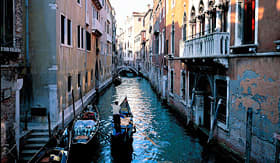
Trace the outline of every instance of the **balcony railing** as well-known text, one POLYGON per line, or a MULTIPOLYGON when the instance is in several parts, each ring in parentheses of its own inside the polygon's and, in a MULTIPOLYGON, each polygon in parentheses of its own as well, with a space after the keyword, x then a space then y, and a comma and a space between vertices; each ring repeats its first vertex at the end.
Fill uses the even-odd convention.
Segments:
POLYGON ((230 36, 228 32, 215 32, 210 34, 209 34, 195 38, 186 41, 180 45, 183 49, 180 54, 180 57, 194 58, 213 57, 218 57, 222 55, 226 55, 229 54, 229 46, 230 36))
POLYGON ((92 28, 92 32, 97 35, 100 36, 102 35, 102 29, 103 29, 101 24, 98 20, 94 18, 93 21, 92 28))

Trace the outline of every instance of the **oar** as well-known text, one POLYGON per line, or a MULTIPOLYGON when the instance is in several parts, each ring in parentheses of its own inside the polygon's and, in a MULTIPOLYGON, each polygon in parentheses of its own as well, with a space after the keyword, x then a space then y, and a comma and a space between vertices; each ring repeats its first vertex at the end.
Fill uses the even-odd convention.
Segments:
MULTIPOLYGON (((139 133, 144 136, 154 145, 159 147, 159 145, 158 145, 150 138, 144 133, 142 132, 143 133, 139 133)), ((140 130, 139 130, 140 129, 136 126, 134 124, 134 128, 135 127, 138 129, 136 130, 142 131, 140 130)))

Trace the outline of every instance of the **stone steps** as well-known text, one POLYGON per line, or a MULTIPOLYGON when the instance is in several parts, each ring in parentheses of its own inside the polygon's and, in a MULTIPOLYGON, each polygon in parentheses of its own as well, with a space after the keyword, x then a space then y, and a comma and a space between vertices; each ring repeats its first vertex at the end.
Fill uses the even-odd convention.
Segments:
POLYGON ((23 149, 21 152, 21 159, 23 162, 27 162, 31 160, 34 155, 44 146, 46 145, 46 144, 49 140, 49 135, 48 130, 44 129, 34 129, 31 134, 25 139, 25 146, 24 144, 23 149))

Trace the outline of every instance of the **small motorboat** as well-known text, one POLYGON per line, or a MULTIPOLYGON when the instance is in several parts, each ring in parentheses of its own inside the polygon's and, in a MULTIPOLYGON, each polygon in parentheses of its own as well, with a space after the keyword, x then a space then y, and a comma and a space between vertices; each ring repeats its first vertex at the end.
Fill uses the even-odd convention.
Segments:
POLYGON ((92 141, 96 134, 99 128, 99 122, 100 124, 99 118, 99 114, 98 110, 96 106, 88 105, 87 109, 74 121, 72 129, 72 139, 71 144, 87 144, 92 141))
POLYGON ((132 140, 133 133, 137 132, 133 123, 133 116, 128 101, 126 96, 120 105, 120 109, 119 111, 120 119, 117 123, 114 119, 113 126, 112 138, 115 139, 119 140, 123 142, 128 142, 131 140, 132 140))

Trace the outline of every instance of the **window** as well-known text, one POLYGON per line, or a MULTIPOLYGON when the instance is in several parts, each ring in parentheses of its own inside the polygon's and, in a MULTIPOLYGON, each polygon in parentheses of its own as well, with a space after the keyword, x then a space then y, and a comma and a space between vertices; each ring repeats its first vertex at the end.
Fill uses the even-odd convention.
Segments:
POLYGON ((174 82, 173 84, 174 80, 173 82, 174 78, 174 72, 173 71, 175 70, 171 70, 170 75, 171 80, 170 83, 171 81, 170 86, 170 93, 174 94, 173 93, 174 89, 174 84, 173 86, 174 82))
POLYGON ((159 47, 159 52, 158 52, 160 56, 161 52, 161 40, 162 40, 161 36, 162 36, 160 32, 159 37, 159 41, 158 39, 159 45, 158 49, 159 47))
POLYGON ((68 92, 71 92, 71 83, 72 85, 71 80, 71 76, 68 76, 68 92))
POLYGON ((171 34, 171 52, 174 56, 175 50, 175 28, 174 21, 172 21, 172 27, 171 31, 172 29, 171 34))
POLYGON ((88 72, 86 70, 85 77, 85 83, 87 87, 88 79, 88 72))
POLYGON ((70 19, 65 19, 67 18, 63 15, 61 15, 61 44, 72 45, 72 23, 70 19))
POLYGON ((216 79, 215 81, 216 86, 217 98, 217 103, 221 98, 222 100, 222 102, 219 108, 217 118, 219 121, 225 124, 226 124, 226 111, 227 113, 226 107, 227 91, 227 82, 226 80, 216 79))
POLYGON ((185 88, 186 84, 185 83, 186 79, 186 75, 185 71, 182 71, 181 74, 181 96, 184 101, 185 101, 186 87, 185 88))
POLYGON ((77 0, 77 3, 80 4, 81 4, 81 0, 77 0))
POLYGON ((218 115, 217 113, 218 126, 226 130, 228 130, 228 105, 229 87, 229 77, 221 76, 216 75, 215 77, 214 75, 214 88, 216 96, 216 107, 215 105, 216 109, 219 104, 218 115))
POLYGON ((174 8, 175 6, 176 0, 171 0, 171 8, 174 8))
POLYGON ((162 33, 162 47, 161 45, 162 49, 162 53, 164 54, 165 53, 164 49, 165 51, 164 47, 165 49, 164 45, 165 39, 165 29, 162 33))
POLYGON ((191 37, 194 38, 196 33, 196 23, 195 10, 194 5, 191 10, 191 18, 190 22, 191 30, 191 37))
POLYGON ((182 33, 183 37, 182 35, 183 41, 186 41, 186 33, 187 27, 186 23, 187 21, 186 16, 186 12, 184 12, 183 21, 183 26, 182 31, 183 29, 182 33))
POLYGON ((108 22, 106 23, 107 27, 106 25, 107 33, 108 34, 110 34, 110 22, 108 22))
POLYGON ((157 54, 158 56, 159 52, 159 34, 156 34, 155 37, 155 54, 157 54))
POLYGON ((78 88, 82 87, 81 86, 81 76, 79 72, 78 77, 78 88))
POLYGON ((255 23, 255 0, 246 0, 244 4, 244 36, 244 44, 252 44, 254 43, 255 23))
POLYGON ((91 71, 91 83, 93 80, 93 68, 91 71))
POLYGON ((188 95, 190 100, 193 100, 195 98, 193 97, 194 95, 193 89, 194 87, 195 82, 194 84, 195 80, 195 74, 191 72, 189 72, 188 75, 188 95))
POLYGON ((0 5, 0 25, 1 23, 0 30, 0 45, 6 47, 12 47, 14 42, 14 36, 13 32, 14 28, 13 19, 13 0, 1 0, 0 5))
POLYGON ((168 48, 169 44, 169 40, 167 38, 166 43, 166 52, 169 53, 169 46, 168 48))
POLYGON ((81 48, 84 48, 84 30, 85 29, 81 28, 81 48))
POLYGON ((61 43, 64 44, 65 42, 65 16, 61 15, 61 43))
POLYGON ((77 28, 77 39, 78 43, 76 44, 78 44, 78 48, 81 48, 81 29, 79 25, 77 28))
POLYGON ((201 1, 199 7, 199 14, 202 15, 198 18, 200 19, 199 25, 199 29, 198 33, 199 31, 199 36, 203 36, 205 33, 204 34, 205 30, 205 16, 203 15, 204 11, 204 6, 203 1, 201 1))
POLYGON ((71 20, 68 19, 67 22, 67 45, 72 45, 72 24, 71 20))
POLYGON ((89 52, 91 49, 91 37, 90 33, 86 31, 86 48, 89 52))

